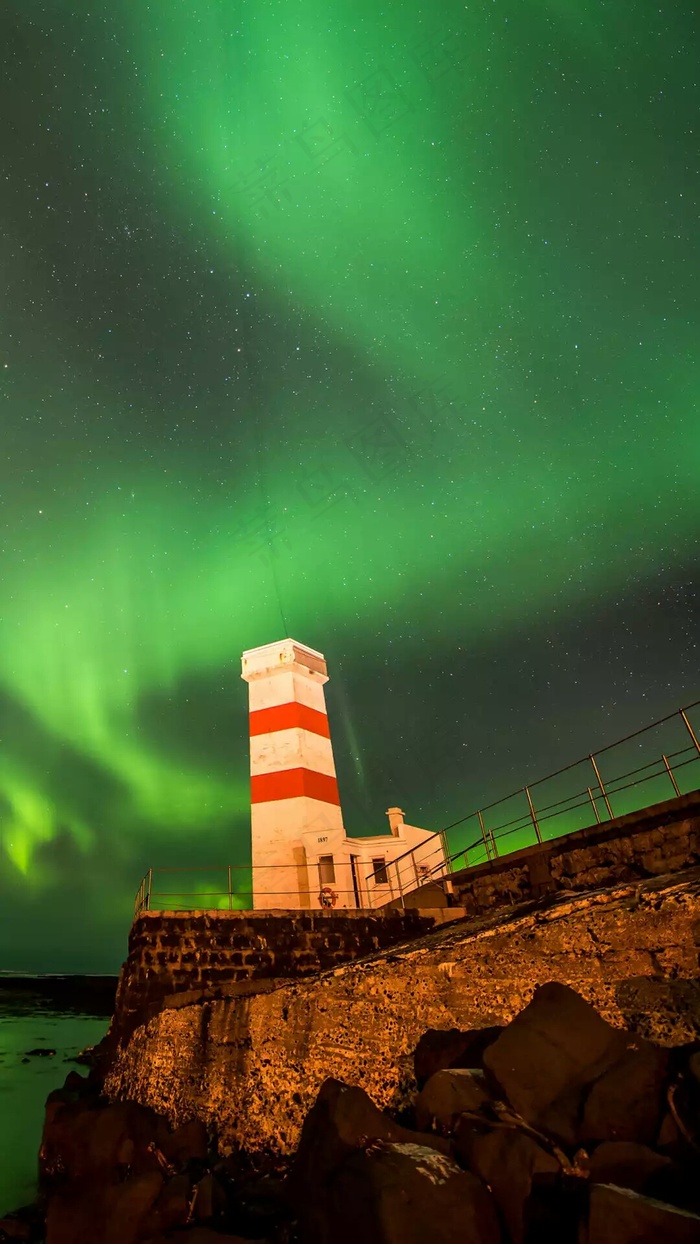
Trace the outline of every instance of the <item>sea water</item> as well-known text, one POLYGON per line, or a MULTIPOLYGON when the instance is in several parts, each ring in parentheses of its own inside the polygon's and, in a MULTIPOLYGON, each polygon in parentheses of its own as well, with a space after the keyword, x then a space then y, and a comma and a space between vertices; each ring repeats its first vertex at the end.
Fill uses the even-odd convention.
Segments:
POLYGON ((97 1044, 107 1032, 117 979, 37 976, 29 977, 0 972, 0 1216, 33 1200, 36 1194, 37 1161, 42 1131, 46 1098, 51 1091, 62 1086, 70 1069, 86 1075, 86 1069, 71 1062, 80 1051, 97 1044), (27 1056, 27 1052, 39 1048, 56 1050, 52 1056, 27 1056))

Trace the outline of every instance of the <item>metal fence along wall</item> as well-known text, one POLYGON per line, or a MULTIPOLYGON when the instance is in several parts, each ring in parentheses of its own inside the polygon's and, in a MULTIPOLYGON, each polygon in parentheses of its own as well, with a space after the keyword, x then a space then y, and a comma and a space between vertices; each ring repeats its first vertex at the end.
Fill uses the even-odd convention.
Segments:
MULTIPOLYGON (((652 804, 700 788, 700 743, 691 716, 700 705, 699 700, 545 777, 529 783, 509 795, 479 809, 445 827, 436 838, 436 860, 446 835, 451 848, 446 854, 451 872, 506 855, 536 842, 540 843, 641 809, 652 804), (648 757, 640 764, 634 762, 643 750, 648 757)), ((401 867, 412 851, 392 864, 399 887, 401 867)))
POLYGON ((144 910, 271 910, 288 908, 313 910, 372 909, 381 907, 417 884, 436 869, 405 859, 399 870, 400 887, 388 864, 368 874, 364 869, 342 861, 335 861, 331 878, 317 863, 301 866, 280 865, 270 866, 235 865, 150 868, 143 878, 135 899, 135 915, 144 910), (285 887, 291 872, 297 875, 297 886, 293 891, 285 887))
MULTIPOLYGON (((135 915, 144 910, 253 909, 256 891, 264 891, 268 907, 380 907, 430 881, 440 881, 447 872, 507 855, 532 843, 546 841, 700 788, 700 727, 693 724, 700 702, 696 701, 653 723, 457 820, 434 835, 434 865, 425 843, 386 865, 382 874, 352 875, 347 865, 338 863, 335 883, 328 887, 314 865, 309 866, 307 879, 301 891, 276 890, 273 868, 256 869, 255 886, 252 865, 150 869, 142 881, 135 901, 135 915), (198 875, 200 883, 184 891, 172 879, 176 874, 198 875), (154 889, 154 883, 167 885, 166 889, 154 889)), ((288 874, 289 866, 281 864, 280 869, 288 874)))

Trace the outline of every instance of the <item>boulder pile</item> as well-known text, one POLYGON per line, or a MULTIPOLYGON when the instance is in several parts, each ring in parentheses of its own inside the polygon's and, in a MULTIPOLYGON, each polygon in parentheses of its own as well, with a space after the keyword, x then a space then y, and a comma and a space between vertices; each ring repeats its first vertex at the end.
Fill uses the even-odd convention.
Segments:
POLYGON ((530 1004, 506 1027, 461 1033, 456 1030, 426 1032, 415 1052, 416 1095, 412 1113, 413 1133, 397 1132, 360 1089, 327 1080, 306 1120, 287 1184, 304 1244, 351 1244, 359 1239, 376 1244, 656 1244, 700 1244, 700 1045, 669 1051, 607 1023, 576 991, 554 982, 537 989, 530 1004))
POLYGON ((414 1055, 416 1091, 399 1119, 379 1110, 360 1087, 326 1079, 305 1121, 298 1149, 286 1167, 255 1168, 245 1155, 217 1157, 216 1138, 195 1120, 174 1130, 153 1112, 132 1102, 110 1103, 100 1095, 100 1081, 71 1072, 63 1089, 49 1097, 40 1156, 43 1221, 25 1213, 0 1223, 0 1239, 42 1240, 49 1244, 221 1244, 252 1240, 281 1244, 594 1244, 700 1244, 700 1044, 667 1050, 609 1024, 571 988, 553 982, 537 989, 530 1004, 506 1027, 467 1032, 430 1030, 421 1040, 414 1055))

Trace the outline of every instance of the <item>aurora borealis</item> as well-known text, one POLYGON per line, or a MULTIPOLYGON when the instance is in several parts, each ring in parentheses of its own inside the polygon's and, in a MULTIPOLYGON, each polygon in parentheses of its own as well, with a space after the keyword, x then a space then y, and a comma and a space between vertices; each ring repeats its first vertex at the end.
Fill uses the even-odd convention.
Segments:
POLYGON ((417 0, 143 0, 7 0, 0 21, 5 143, 0 199, 5 287, 0 372, 0 967, 115 971, 124 953, 134 893, 148 865, 237 862, 246 858, 249 823, 245 685, 240 680, 240 651, 289 634, 325 652, 331 675, 327 696, 346 824, 356 834, 382 828, 385 807, 398 802, 411 822, 435 828, 698 697, 697 592, 699 501, 697 17, 683 7, 568 0, 419 4, 417 0))

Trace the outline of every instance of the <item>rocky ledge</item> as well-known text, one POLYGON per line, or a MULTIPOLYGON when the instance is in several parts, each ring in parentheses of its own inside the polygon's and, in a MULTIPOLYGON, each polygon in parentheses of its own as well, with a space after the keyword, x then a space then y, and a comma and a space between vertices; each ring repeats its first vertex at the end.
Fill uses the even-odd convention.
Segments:
POLYGON ((0 1238, 62 1244, 222 1244, 253 1240, 279 1244, 594 1244, 696 1244, 700 1241, 700 1041, 668 1049, 610 1023, 566 984, 551 982, 537 988, 530 1002, 508 1025, 468 1031, 435 1029, 424 1032, 413 1053, 415 1087, 400 1117, 380 1110, 362 1088, 327 1078, 304 1121, 296 1152, 287 1159, 252 1159, 242 1150, 221 1158, 215 1129, 195 1119, 174 1128, 149 1108, 132 1102, 109 1103, 95 1072, 86 1079, 71 1071, 64 1088, 49 1097, 40 1155, 42 1213, 23 1213, 0 1223, 0 1238))

